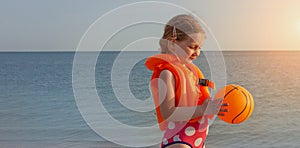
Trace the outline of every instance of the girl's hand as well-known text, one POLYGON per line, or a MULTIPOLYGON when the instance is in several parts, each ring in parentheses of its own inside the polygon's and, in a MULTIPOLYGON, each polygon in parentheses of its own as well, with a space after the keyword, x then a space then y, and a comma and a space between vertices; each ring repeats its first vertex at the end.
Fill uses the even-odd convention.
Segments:
MULTIPOLYGON (((220 116, 224 116, 224 112, 228 112, 228 108, 227 108, 229 104, 227 103, 222 103, 218 114, 220 116)), ((223 97, 222 100, 223 102, 223 97)))
POLYGON ((206 99, 203 104, 204 106, 205 111, 204 114, 207 115, 217 115, 224 116, 224 112, 228 112, 227 106, 229 105, 226 103, 221 103, 223 102, 223 98, 218 98, 220 99, 211 100, 213 99, 206 99))

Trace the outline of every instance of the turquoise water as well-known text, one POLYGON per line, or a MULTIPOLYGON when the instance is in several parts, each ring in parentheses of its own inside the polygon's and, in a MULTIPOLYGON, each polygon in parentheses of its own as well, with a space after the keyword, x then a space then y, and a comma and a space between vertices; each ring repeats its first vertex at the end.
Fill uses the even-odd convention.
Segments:
MULTIPOLYGON (((0 147, 123 147, 109 143, 90 128, 80 114, 75 101, 72 85, 72 71, 74 52, 0 52, 0 61, 0 147)), ((300 147, 300 129, 299 125, 300 121, 300 52, 256 52, 224 52, 228 84, 232 83, 244 86, 252 93, 255 101, 255 109, 249 120, 239 125, 229 125, 217 119, 212 125, 205 145, 210 148, 226 147, 254 147, 258 148, 275 147, 300 147)), ((112 66, 120 52, 102 52, 98 58, 95 70, 95 82, 98 94, 101 100, 109 114, 123 124, 139 127, 151 126, 156 123, 154 111, 140 112, 129 110, 119 103, 112 86, 112 66)), ((128 76, 130 92, 139 100, 151 97, 149 89, 149 80, 152 74, 144 66, 144 59, 140 59, 132 68, 128 76)), ((203 55, 196 62, 202 69, 207 77, 210 78, 210 70, 203 55)), ((142 53, 136 52, 129 52, 130 57, 137 57, 142 53)), ((82 66, 89 66, 82 59, 82 66)), ((109 124, 103 127, 111 128, 109 124)))

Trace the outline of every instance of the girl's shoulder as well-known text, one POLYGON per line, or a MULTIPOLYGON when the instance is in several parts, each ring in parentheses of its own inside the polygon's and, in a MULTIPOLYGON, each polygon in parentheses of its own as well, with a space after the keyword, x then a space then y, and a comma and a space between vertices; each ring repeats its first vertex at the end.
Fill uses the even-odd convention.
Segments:
POLYGON ((165 70, 162 70, 159 77, 163 79, 174 79, 173 73, 169 70, 167 69, 163 69, 165 70))

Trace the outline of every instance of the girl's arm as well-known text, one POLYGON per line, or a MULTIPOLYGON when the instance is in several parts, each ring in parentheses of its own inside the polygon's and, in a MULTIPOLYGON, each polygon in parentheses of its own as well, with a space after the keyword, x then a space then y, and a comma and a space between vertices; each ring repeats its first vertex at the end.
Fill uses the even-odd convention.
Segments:
POLYGON ((175 80, 173 74, 168 70, 163 70, 160 75, 160 81, 158 82, 159 96, 159 101, 161 102, 160 107, 161 113, 164 119, 165 119, 169 121, 188 121, 191 119, 199 117, 204 115, 204 113, 207 114, 218 114, 220 107, 220 100, 212 101, 208 101, 208 99, 205 100, 202 105, 193 107, 175 107, 175 80), (208 103, 211 102, 213 103, 208 103), (206 107, 209 106, 208 108, 206 107))

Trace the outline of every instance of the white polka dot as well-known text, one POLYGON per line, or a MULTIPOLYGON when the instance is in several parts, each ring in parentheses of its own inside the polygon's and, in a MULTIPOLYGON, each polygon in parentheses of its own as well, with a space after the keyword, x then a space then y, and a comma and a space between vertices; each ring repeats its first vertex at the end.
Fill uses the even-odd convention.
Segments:
POLYGON ((202 138, 200 137, 201 138, 197 138, 194 143, 195 146, 199 146, 202 142, 202 138))
POLYGON ((173 137, 173 141, 175 142, 176 141, 181 141, 181 138, 180 140, 179 135, 177 135, 173 137))
POLYGON ((204 148, 206 148, 205 144, 203 147, 204 148))
POLYGON ((190 126, 185 129, 185 133, 187 136, 191 136, 195 134, 195 130, 194 127, 190 126))
POLYGON ((175 127, 175 123, 173 122, 169 122, 168 125, 169 130, 170 129, 174 129, 175 127))
POLYGON ((209 125, 206 130, 206 135, 208 135, 209 131, 209 125))
POLYGON ((168 141, 165 137, 163 140, 163 144, 165 145, 168 144, 168 141))

